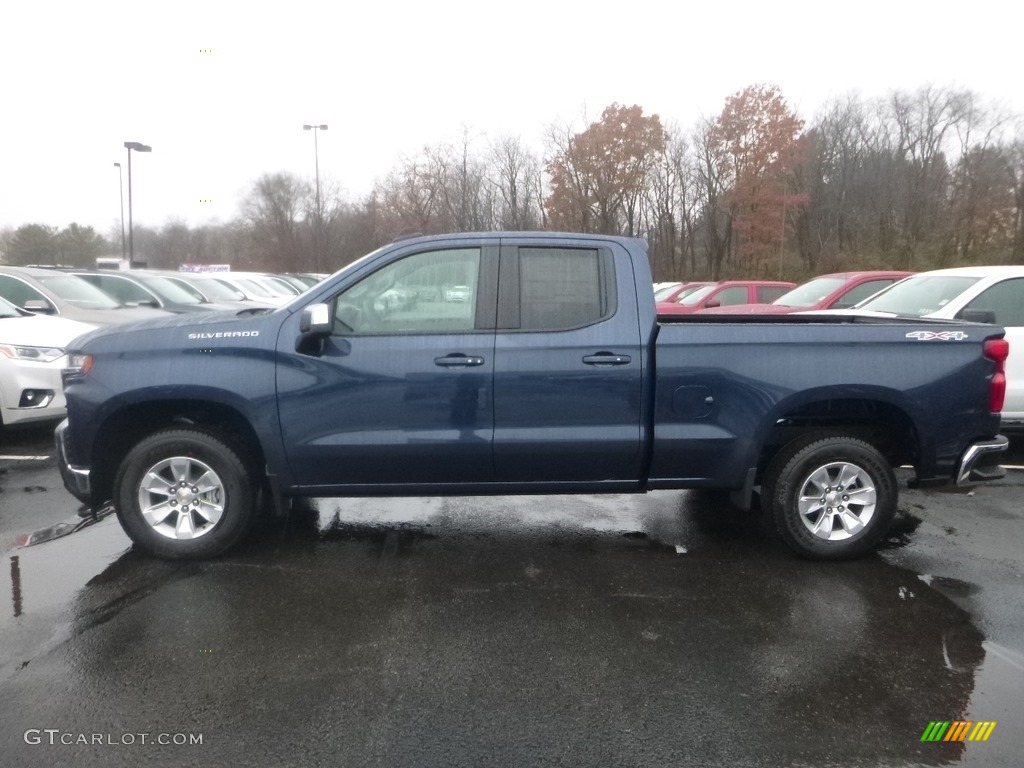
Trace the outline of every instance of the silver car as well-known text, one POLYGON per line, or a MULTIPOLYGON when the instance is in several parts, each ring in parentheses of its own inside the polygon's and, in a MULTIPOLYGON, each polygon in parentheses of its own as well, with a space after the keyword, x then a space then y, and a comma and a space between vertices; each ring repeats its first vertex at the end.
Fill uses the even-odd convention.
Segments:
POLYGON ((24 267, 0 267, 0 296, 15 306, 36 314, 45 314, 97 325, 105 325, 168 317, 169 313, 154 308, 128 307, 118 302, 93 285, 74 275, 54 270, 24 267))

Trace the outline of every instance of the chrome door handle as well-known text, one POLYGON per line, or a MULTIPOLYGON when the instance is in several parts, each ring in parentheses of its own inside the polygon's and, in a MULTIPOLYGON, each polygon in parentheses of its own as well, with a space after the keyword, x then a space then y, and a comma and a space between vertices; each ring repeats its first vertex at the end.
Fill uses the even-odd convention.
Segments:
POLYGON ((443 367, 474 367, 483 365, 485 361, 482 357, 472 356, 468 356, 456 353, 434 359, 435 365, 443 367))
POLYGON ((585 356, 582 358, 582 362, 589 365, 600 366, 615 366, 629 364, 632 358, 628 355, 617 354, 606 352, 601 352, 596 354, 585 356))

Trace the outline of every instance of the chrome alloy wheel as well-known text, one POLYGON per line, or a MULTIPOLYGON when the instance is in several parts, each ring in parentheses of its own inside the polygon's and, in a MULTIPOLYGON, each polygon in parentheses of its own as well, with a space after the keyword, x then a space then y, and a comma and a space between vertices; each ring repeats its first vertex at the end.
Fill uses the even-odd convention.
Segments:
POLYGON ((183 540, 196 539, 213 530, 223 515, 226 499, 224 484, 212 467, 197 459, 183 456, 173 456, 157 463, 147 471, 139 484, 138 503, 143 517, 153 530, 167 538, 183 540))
POLYGON ((857 465, 845 462, 834 462, 819 467, 809 474, 801 486, 798 503, 800 518, 804 525, 814 536, 829 541, 839 541, 851 538, 865 529, 875 513, 877 495, 875 485, 870 475, 857 465))

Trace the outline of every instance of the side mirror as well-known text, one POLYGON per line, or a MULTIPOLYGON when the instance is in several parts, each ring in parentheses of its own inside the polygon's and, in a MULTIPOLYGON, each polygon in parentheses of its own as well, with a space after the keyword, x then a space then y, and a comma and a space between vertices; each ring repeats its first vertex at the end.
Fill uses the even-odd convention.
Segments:
POLYGON ((30 312, 48 314, 53 314, 55 311, 54 307, 47 301, 43 299, 35 299, 26 301, 22 308, 30 312))
POLYGON ((300 334, 297 339, 295 347, 297 352, 319 356, 322 352, 324 339, 331 335, 333 328, 330 305, 325 304, 315 304, 302 309, 299 320, 299 328, 300 334))
POLYGON ((996 324, 995 310, 965 309, 959 315, 959 319, 969 322, 992 324, 996 324))
POLYGON ((716 308, 721 306, 720 300, 712 299, 704 304, 702 308, 716 308))

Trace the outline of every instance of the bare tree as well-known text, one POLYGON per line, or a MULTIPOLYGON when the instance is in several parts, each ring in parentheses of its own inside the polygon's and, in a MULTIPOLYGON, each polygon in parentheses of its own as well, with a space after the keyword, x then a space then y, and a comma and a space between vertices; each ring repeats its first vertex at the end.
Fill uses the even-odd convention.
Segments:
POLYGON ((706 275, 715 280, 720 279, 731 250, 732 242, 732 214, 726 203, 727 184, 725 164, 718 144, 713 138, 713 122, 704 119, 696 128, 693 135, 693 145, 696 152, 696 190, 698 196, 696 202, 700 212, 697 231, 702 240, 706 275))
POLYGON ((265 174, 257 180, 253 189, 245 199, 242 208, 243 217, 248 227, 252 250, 252 261, 266 268, 284 271, 307 271, 314 268, 313 254, 303 247, 302 229, 308 224, 310 185, 296 176, 285 173, 265 174))
POLYGON ((667 132, 666 151, 651 169, 645 191, 644 208, 645 233, 650 245, 648 249, 656 279, 682 279, 692 275, 696 268, 694 261, 694 232, 697 226, 694 206, 697 195, 695 188, 697 174, 687 141, 678 128, 672 127, 667 132))
POLYGON ((906 200, 903 215, 904 226, 902 247, 907 269, 914 269, 915 258, 927 230, 931 230, 939 223, 944 201, 943 195, 949 174, 947 151, 950 139, 971 112, 973 97, 969 92, 947 90, 928 86, 912 94, 897 92, 891 97, 890 110, 898 132, 898 153, 907 164, 906 200))
POLYGON ((496 141, 490 148, 489 179, 499 198, 497 224, 500 229, 517 231, 537 229, 541 226, 541 209, 537 187, 534 180, 539 176, 540 162, 518 137, 504 136, 496 141))

